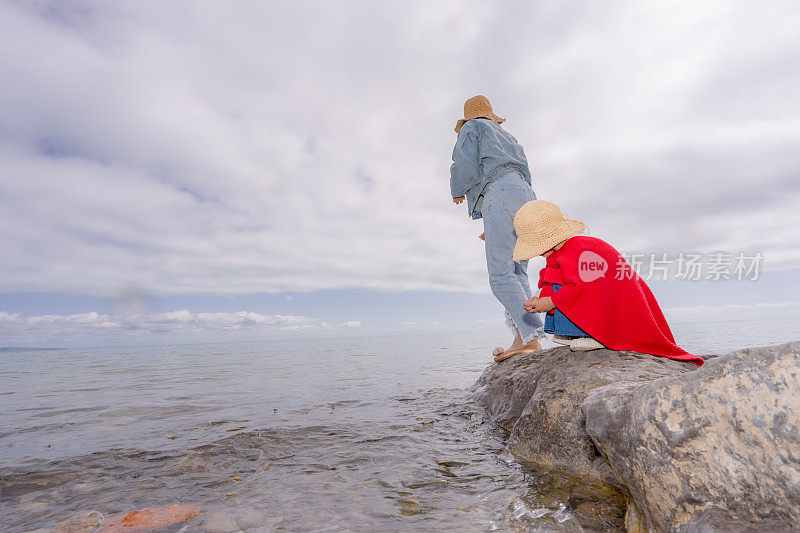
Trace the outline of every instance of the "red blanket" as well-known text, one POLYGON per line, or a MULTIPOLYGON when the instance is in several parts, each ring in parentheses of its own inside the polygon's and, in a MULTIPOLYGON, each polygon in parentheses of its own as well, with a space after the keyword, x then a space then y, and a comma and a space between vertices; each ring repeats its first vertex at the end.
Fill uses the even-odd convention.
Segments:
POLYGON ((540 296, 550 296, 558 309, 580 328, 604 345, 613 350, 627 350, 651 354, 702 365, 703 359, 688 353, 676 345, 671 331, 655 298, 646 283, 632 269, 619 252, 606 242, 593 237, 577 236, 571 238, 557 251, 547 258, 547 264, 540 274, 539 287, 543 289, 540 296), (553 294, 552 284, 559 284, 563 287, 553 294))

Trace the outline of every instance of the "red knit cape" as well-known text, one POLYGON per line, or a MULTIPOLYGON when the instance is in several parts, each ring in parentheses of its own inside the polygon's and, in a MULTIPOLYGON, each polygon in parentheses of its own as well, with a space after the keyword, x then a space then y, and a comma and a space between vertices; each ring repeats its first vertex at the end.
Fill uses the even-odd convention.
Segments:
POLYGON ((676 345, 673 335, 655 298, 647 285, 633 270, 621 254, 605 241, 593 237, 574 236, 548 258, 546 267, 541 271, 539 285, 542 289, 540 297, 550 296, 557 308, 579 327, 608 348, 615 350, 627 350, 651 354, 702 365, 702 359, 685 351, 676 345), (553 293, 552 288, 553 283, 563 286, 559 291, 553 293))

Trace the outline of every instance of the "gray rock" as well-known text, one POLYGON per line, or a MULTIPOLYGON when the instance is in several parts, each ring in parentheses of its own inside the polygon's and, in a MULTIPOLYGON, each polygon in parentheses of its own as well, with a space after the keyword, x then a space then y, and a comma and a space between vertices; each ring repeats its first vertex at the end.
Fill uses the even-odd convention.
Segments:
POLYGON ((565 346, 513 357, 503 362, 489 367, 478 380, 473 391, 473 400, 485 408, 491 419, 510 432, 508 447, 518 460, 530 466, 558 472, 578 480, 582 490, 598 496, 625 500, 620 477, 609 468, 604 457, 598 453, 585 429, 581 403, 592 390, 610 386, 608 402, 613 402, 616 394, 639 387, 648 382, 667 376, 676 376, 698 369, 695 365, 675 361, 660 357, 629 352, 617 352, 605 349, 586 352, 572 352, 565 346))
POLYGON ((582 404, 586 430, 618 479, 637 504, 652 531, 712 532, 719 531, 770 530, 800 521, 800 342, 781 346, 742 350, 711 360, 695 372, 667 377, 632 387, 621 382, 590 390, 582 404), (728 515, 721 514, 711 508, 727 509, 728 515))
POLYGON ((667 376, 675 376, 696 369, 695 365, 682 363, 659 357, 634 353, 599 350, 588 352, 572 352, 565 346, 515 357, 490 367, 480 377, 473 391, 473 399, 485 408, 492 420, 510 432, 509 449, 516 457, 544 467, 554 467, 581 475, 597 470, 597 462, 606 462, 594 451, 594 445, 585 430, 581 403, 592 390, 608 386, 613 387, 612 395, 639 387, 650 381, 667 376))

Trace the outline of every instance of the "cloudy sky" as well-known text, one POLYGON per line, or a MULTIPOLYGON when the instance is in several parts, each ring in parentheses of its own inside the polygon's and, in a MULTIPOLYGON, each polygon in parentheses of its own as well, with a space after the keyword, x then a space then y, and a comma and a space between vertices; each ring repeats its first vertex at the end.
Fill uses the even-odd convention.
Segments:
POLYGON ((763 254, 759 280, 653 281, 654 291, 675 319, 738 317, 761 313, 800 316, 800 36, 800 6, 795 2, 566 2, 386 2, 8 1, 0 6, 0 345, 79 345, 181 339, 257 338, 301 333, 325 335, 479 326, 500 321, 501 309, 489 294, 480 225, 449 200, 449 167, 456 123, 466 97, 485 93, 527 151, 538 197, 558 203, 569 216, 585 220, 593 233, 629 253, 763 254))

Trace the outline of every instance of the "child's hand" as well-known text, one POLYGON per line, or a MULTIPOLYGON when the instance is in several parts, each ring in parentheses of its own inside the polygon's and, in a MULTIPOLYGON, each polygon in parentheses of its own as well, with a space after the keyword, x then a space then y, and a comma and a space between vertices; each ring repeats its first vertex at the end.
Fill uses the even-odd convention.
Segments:
POLYGON ((454 204, 458 204, 462 203, 465 199, 464 195, 460 197, 453 197, 453 202, 454 204))
POLYGON ((534 312, 541 313, 545 313, 555 308, 555 305, 550 297, 544 297, 542 298, 537 298, 534 307, 534 312))
POLYGON ((530 313, 539 313, 548 312, 556 307, 555 306, 550 297, 539 298, 535 297, 524 302, 523 306, 526 311, 530 313))

